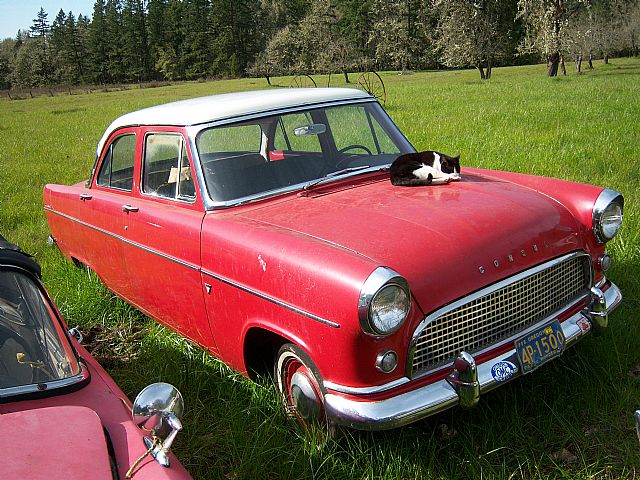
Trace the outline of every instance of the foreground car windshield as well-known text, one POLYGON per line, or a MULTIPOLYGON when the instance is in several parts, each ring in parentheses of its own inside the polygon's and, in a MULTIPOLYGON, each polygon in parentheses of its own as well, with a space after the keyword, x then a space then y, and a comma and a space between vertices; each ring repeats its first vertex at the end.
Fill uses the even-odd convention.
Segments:
POLYGON ((415 151, 378 104, 370 102, 299 111, 264 117, 246 122, 203 129, 197 136, 196 143, 208 190, 213 200, 225 202, 246 197, 256 196, 293 186, 302 185, 339 171, 352 172, 363 168, 389 165, 399 154, 415 151))
POLYGON ((0 271, 0 395, 25 392, 45 389, 44 385, 55 381, 68 379, 80 373, 80 367, 50 306, 33 280, 26 275, 12 271, 0 271), (20 387, 16 393, 16 387, 20 387))

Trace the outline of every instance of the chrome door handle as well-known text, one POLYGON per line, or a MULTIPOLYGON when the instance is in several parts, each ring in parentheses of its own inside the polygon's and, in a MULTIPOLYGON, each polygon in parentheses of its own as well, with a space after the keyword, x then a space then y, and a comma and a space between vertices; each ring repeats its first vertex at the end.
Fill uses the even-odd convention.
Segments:
POLYGON ((79 197, 81 201, 84 201, 92 199, 92 195, 86 194, 80 194, 79 197))
POLYGON ((122 206, 122 211, 127 213, 132 212, 136 212, 140 209, 138 207, 132 206, 127 204, 122 206))

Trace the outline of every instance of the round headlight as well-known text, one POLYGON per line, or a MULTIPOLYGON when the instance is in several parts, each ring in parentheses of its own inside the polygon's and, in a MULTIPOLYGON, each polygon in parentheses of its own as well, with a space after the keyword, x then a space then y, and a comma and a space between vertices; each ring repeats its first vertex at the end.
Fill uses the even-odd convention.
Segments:
POLYGON ((410 294, 406 280, 391 269, 384 267, 380 267, 371 274, 362 287, 358 307, 361 327, 367 333, 380 336, 389 335, 398 330, 408 315, 410 304, 410 294))
POLYGON ((599 196, 594 206, 593 213, 593 228, 596 238, 600 243, 604 243, 612 239, 618 231, 622 223, 623 217, 624 199, 620 193, 610 190, 604 190, 599 196))
POLYGON ((383 287, 374 297, 370 307, 369 317, 373 328, 377 333, 384 335, 390 334, 398 329, 406 317, 409 309, 409 295, 400 285, 391 284, 383 287))

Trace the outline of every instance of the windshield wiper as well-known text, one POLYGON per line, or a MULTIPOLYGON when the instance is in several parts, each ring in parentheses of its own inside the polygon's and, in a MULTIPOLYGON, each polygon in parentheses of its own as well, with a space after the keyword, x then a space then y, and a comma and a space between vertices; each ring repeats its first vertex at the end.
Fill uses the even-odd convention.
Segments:
POLYGON ((362 166, 350 167, 326 174, 322 178, 314 180, 309 182, 303 186, 303 190, 308 190, 324 182, 329 180, 334 177, 347 173, 359 171, 365 169, 371 168, 371 165, 366 165, 362 166))

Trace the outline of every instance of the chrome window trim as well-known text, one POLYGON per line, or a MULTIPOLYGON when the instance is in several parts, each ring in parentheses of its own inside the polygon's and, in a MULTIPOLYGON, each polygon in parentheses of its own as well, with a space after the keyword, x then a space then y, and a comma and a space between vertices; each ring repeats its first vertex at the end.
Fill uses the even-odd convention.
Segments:
MULTIPOLYGON (((99 187, 108 191, 113 190, 130 193, 134 191, 135 167, 136 160, 134 151, 134 156, 132 176, 132 185, 131 189, 126 189, 98 184, 99 173, 104 164, 104 156, 101 158, 98 157, 94 170, 95 183, 93 178, 90 179, 88 186, 89 190, 92 186, 99 187), (100 169, 97 168, 99 163, 100 169)), ((127 136, 134 136, 137 142, 138 133, 134 131, 130 131, 116 134, 103 150, 104 151, 112 147, 115 142, 121 138, 127 136)), ((133 127, 124 127, 128 129, 133 127)))
POLYGON ((27 394, 50 392, 66 387, 68 387, 88 380, 90 376, 89 370, 83 362, 78 361, 80 368, 80 372, 73 376, 63 379, 47 382, 43 382, 36 384, 18 386, 0 389, 0 399, 19 396, 27 394))
POLYGON ((181 139, 179 147, 178 167, 179 171, 182 167, 182 150, 186 145, 187 141, 181 132, 159 131, 146 131, 143 137, 139 190, 142 197, 144 198, 153 200, 158 199, 163 199, 186 205, 192 205, 196 203, 197 197, 197 190, 193 197, 178 196, 178 189, 179 181, 176 187, 176 197, 171 197, 163 196, 145 192, 144 189, 144 174, 146 163, 146 143, 148 136, 153 135, 178 136, 181 139))
MULTIPOLYGON (((434 311, 423 319, 415 329, 409 346, 405 368, 405 375, 413 380, 446 368, 441 366, 412 375, 413 361, 417 342, 421 334, 433 320, 445 314, 479 298, 490 294, 507 286, 571 259, 578 257, 588 257, 590 266, 589 273, 589 285, 593 285, 594 276, 593 263, 589 254, 584 251, 576 251, 551 260, 514 275, 506 278, 459 299, 434 311)), ((472 354, 476 356, 510 342, 550 320, 558 316, 558 313, 571 308, 584 299, 578 297, 574 302, 551 314, 541 321, 521 332, 472 354)))
MULTIPOLYGON (((66 387, 88 380, 90 377, 90 373, 87 367, 78 355, 76 350, 69 340, 68 336, 63 335, 60 339, 62 342, 66 341, 70 347, 70 351, 79 368, 79 373, 66 378, 36 384, 22 385, 5 388, 0 388, 0 399, 34 393, 43 393, 66 387)), ((17 272, 30 278, 36 285, 45 302, 49 304, 50 309, 53 314, 55 321, 59 322, 61 327, 63 327, 64 323, 61 317, 57 307, 48 293, 41 280, 30 271, 17 265, 9 263, 0 263, 0 270, 11 271, 17 272)), ((65 328, 61 328, 62 332, 68 332, 65 328)))
POLYGON ((612 239, 605 238, 601 231, 601 225, 600 223, 601 217, 605 209, 613 202, 619 202, 624 215, 624 199, 623 195, 616 191, 609 189, 604 189, 599 195, 594 205, 592 215, 592 230, 597 241, 602 245, 612 239))
MULTIPOLYGON (((200 131, 207 128, 240 123, 270 116, 291 113, 313 109, 324 108, 346 105, 352 105, 368 103, 378 103, 374 97, 360 98, 306 104, 293 107, 281 108, 230 118, 185 127, 187 132, 192 150, 192 158, 195 163, 201 189, 203 202, 206 210, 224 209, 257 200, 271 197, 299 190, 308 182, 298 184, 229 201, 214 201, 206 186, 199 153, 195 147, 195 140, 200 131)), ((381 165, 335 177, 337 179, 385 169, 391 164, 381 165)), ((405 141, 407 147, 414 152, 416 150, 398 127, 399 137, 405 141)), ((395 124, 389 116, 390 121, 395 124)))

